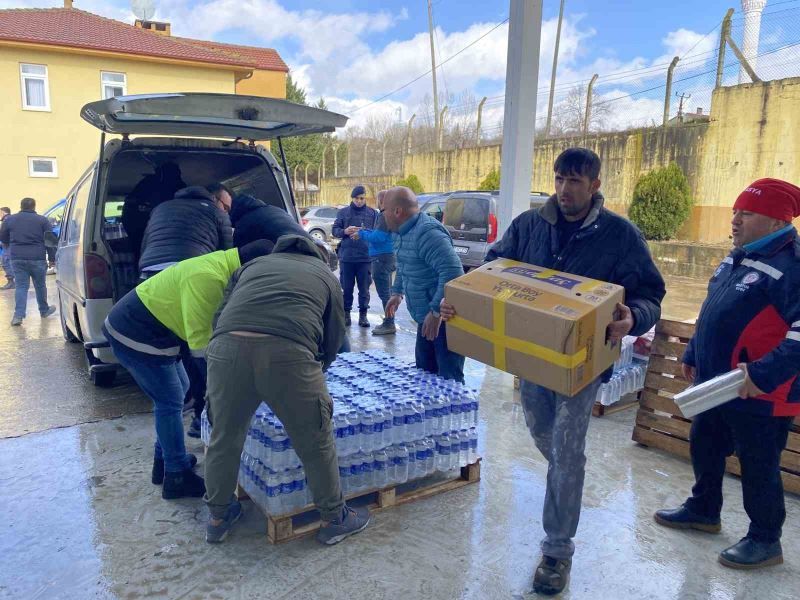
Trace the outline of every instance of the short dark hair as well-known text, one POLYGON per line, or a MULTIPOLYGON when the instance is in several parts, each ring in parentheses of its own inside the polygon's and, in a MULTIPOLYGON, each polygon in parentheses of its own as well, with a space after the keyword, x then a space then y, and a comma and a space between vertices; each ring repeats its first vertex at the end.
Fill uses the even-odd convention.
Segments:
POLYGON ((592 181, 598 180, 601 167, 601 158, 594 152, 586 148, 576 147, 563 151, 557 158, 554 164, 554 172, 563 175, 571 175, 586 176, 592 181))
POLYGON ((0 207, 0 212, 5 212, 3 213, 9 214, 11 213, 11 209, 8 207, 0 207))
POLYGON ((227 192, 233 199, 233 192, 227 186, 220 182, 216 182, 211 184, 206 187, 207 191, 213 195, 215 195, 222 191, 227 192))
POLYGON ((35 199, 28 197, 21 199, 20 207, 22 211, 29 210, 35 210, 36 203, 35 199))

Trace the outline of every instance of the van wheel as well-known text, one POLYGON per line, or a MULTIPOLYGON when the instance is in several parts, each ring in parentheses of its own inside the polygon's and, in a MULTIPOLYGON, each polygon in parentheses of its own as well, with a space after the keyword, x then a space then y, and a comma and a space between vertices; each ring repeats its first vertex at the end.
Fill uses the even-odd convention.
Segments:
POLYGON ((71 343, 77 343, 80 341, 79 338, 72 333, 66 323, 64 316, 61 302, 60 293, 59 294, 59 306, 60 322, 62 330, 62 334, 66 342, 71 343))
POLYGON ((91 379, 93 383, 96 387, 107 388, 113 386, 116 375, 116 371, 102 371, 91 373, 91 379))

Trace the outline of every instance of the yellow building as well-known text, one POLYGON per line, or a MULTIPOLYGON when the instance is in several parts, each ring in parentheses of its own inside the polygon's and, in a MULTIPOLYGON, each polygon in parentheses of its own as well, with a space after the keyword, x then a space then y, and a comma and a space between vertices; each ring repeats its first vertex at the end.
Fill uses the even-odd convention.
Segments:
POLYGON ((16 213, 21 198, 28 196, 37 199, 37 208, 40 213, 64 196, 99 151, 99 133, 80 118, 79 111, 86 102, 114 96, 166 92, 207 92, 234 93, 285 98, 287 67, 275 50, 172 37, 169 24, 144 21, 131 25, 73 8, 71 0, 65 0, 64 8, 0 10, 0 89, 4 90, 0 106, 0 180, 4 183, 0 192, 0 206, 9 206, 16 213))

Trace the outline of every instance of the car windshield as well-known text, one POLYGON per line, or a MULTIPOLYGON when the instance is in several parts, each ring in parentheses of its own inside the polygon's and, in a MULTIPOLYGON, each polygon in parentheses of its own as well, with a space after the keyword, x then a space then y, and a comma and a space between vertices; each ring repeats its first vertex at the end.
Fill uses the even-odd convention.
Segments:
POLYGON ((444 225, 457 230, 487 230, 488 225, 489 207, 489 199, 477 197, 451 197, 447 202, 444 215, 444 225))

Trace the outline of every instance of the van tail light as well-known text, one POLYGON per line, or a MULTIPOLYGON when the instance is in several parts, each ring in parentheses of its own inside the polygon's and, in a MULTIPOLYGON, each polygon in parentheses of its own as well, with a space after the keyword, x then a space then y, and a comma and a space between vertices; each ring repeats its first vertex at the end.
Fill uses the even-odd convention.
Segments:
POLYGON ((309 220, 305 218, 302 218, 301 221, 303 226, 309 225, 308 224, 309 220))
POLYGON ((87 299, 104 299, 113 298, 113 290, 110 266, 101 256, 95 254, 87 253, 84 260, 86 279, 86 295, 87 299))
POLYGON ((489 214, 488 223, 488 229, 487 242, 492 243, 496 241, 498 233, 498 223, 497 218, 495 214, 489 214))

